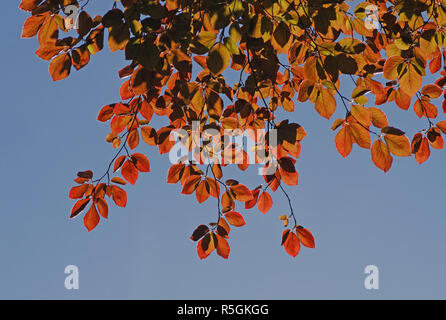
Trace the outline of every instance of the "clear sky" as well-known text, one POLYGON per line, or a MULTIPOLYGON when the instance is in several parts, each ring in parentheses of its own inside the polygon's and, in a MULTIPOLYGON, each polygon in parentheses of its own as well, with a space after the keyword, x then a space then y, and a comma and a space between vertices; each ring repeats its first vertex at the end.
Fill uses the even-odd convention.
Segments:
MULTIPOLYGON (((277 216, 288 212, 287 202, 281 193, 274 194, 274 208, 264 216, 256 210, 240 211, 246 216, 247 226, 231 231, 231 253, 228 261, 213 254, 205 261, 198 260, 194 243, 187 238, 197 225, 215 219, 215 202, 211 199, 201 206, 192 196, 180 195, 180 185, 167 185, 165 181, 169 165, 168 158, 145 146, 137 149, 150 157, 152 172, 141 176, 135 187, 127 188, 129 199, 127 209, 111 206, 110 218, 88 234, 80 219, 68 220, 73 202, 67 195, 76 171, 90 169, 101 174, 114 152, 104 140, 108 127, 96 121, 97 112, 103 105, 118 101, 120 83, 116 72, 125 65, 122 52, 111 54, 107 47, 84 69, 61 82, 53 83, 47 71, 48 64, 34 55, 38 41, 20 39, 20 31, 27 14, 17 9, 18 1, 5 1, 0 27, 2 31, 1 69, 2 117, 1 196, 0 249, 0 298, 115 299, 330 299, 446 298, 444 273, 446 261, 445 151, 434 151, 429 161, 420 167, 413 158, 396 159, 390 173, 384 174, 372 164, 369 151, 356 147, 349 158, 343 160, 334 147, 334 134, 330 129, 332 122, 321 118, 310 104, 298 104, 290 119, 303 125, 309 135, 303 142, 302 154, 297 166, 300 176, 300 186, 287 189, 292 199, 299 221, 314 233, 317 249, 303 248, 297 258, 290 258, 279 245, 283 228, 277 216), (365 290, 364 285, 364 267, 375 264, 380 270, 380 290, 365 290), (68 265, 77 265, 80 273, 80 290, 66 290, 64 269, 68 265)), ((389 115, 390 123, 413 134, 415 128, 423 128, 426 121, 417 119, 414 113, 399 110, 393 103, 381 106, 389 115)), ((112 1, 89 4, 91 14, 104 13, 112 1)), ((253 170, 242 180, 250 187, 258 186, 260 179, 253 170)))

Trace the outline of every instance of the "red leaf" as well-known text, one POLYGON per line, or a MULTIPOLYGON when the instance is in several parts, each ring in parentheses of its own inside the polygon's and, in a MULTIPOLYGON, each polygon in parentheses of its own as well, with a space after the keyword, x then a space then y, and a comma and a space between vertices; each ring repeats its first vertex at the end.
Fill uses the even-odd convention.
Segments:
POLYGON ((289 233, 284 243, 284 247, 286 251, 290 256, 295 257, 297 256, 300 250, 300 244, 299 240, 297 236, 294 232, 289 232, 289 233))
POLYGON ((113 172, 116 172, 120 167, 121 169, 121 167, 124 162, 126 158, 126 156, 122 155, 123 156, 119 156, 115 161, 113 169, 113 172))
POLYGON ((115 185, 113 185, 112 188, 112 195, 113 199, 116 204, 117 205, 121 207, 125 207, 127 203, 127 196, 126 191, 115 185))
POLYGON ((98 224, 100 220, 98 213, 94 204, 92 204, 89 210, 85 216, 84 217, 84 224, 87 229, 89 232, 95 228, 98 224))
POLYGON ((245 202, 253 199, 253 197, 252 193, 245 185, 241 184, 236 184, 238 185, 231 186, 230 188, 234 193, 236 197, 237 200, 240 201, 245 202))
POLYGON ((73 187, 70 189, 69 196, 70 199, 79 199, 83 197, 89 186, 88 184, 84 184, 79 186, 73 187))
POLYGON ((209 192, 209 186, 206 180, 202 180, 198 186, 196 190, 196 197, 198 202, 201 203, 202 203, 208 199, 210 195, 209 192))
POLYGON ((121 171, 122 176, 130 183, 133 184, 135 184, 138 178, 138 171, 134 164, 129 160, 127 160, 123 165, 121 171))
POLYGON ((225 214, 225 216, 228 222, 232 225, 238 227, 244 226, 246 224, 244 219, 242 215, 239 213, 234 211, 230 211, 225 214))
POLYGON ((315 245, 314 238, 311 232, 307 229, 302 227, 298 227, 297 230, 297 236, 304 246, 311 248, 315 248, 315 245))
POLYGON ((259 198, 257 204, 258 209, 264 214, 266 214, 271 208, 273 204, 273 201, 269 193, 267 192, 262 192, 262 193, 259 198))
POLYGON ((135 153, 132 155, 132 159, 134 160, 136 168, 140 171, 143 172, 150 172, 150 164, 148 158, 144 155, 140 153, 135 153))
POLYGON ((103 122, 107 121, 112 118, 114 114, 113 109, 113 107, 109 105, 105 105, 100 111, 98 115, 97 120, 103 122))
POLYGON ((228 259, 230 252, 230 247, 227 241, 224 237, 222 237, 217 234, 216 236, 217 238, 217 254, 224 258, 224 259, 228 259))
POLYGON ((180 179, 183 168, 184 170, 185 165, 182 163, 177 163, 179 164, 175 164, 170 167, 168 172, 167 183, 177 183, 180 179))
POLYGON ((259 190, 254 190, 252 191, 253 199, 249 200, 245 202, 245 209, 250 209, 254 207, 256 205, 260 190, 258 189, 259 190))
POLYGON ((85 207, 86 207, 90 200, 91 199, 84 199, 76 202, 73 207, 71 213, 70 218, 73 218, 83 211, 85 207))
POLYGON ((101 216, 105 218, 108 218, 108 206, 107 202, 103 199, 102 198, 98 198, 97 200, 96 198, 96 204, 98 208, 98 210, 101 216))
POLYGON ((192 194, 196 189, 201 179, 201 175, 193 175, 189 177, 188 177, 184 183, 183 188, 181 193, 184 194, 192 194))

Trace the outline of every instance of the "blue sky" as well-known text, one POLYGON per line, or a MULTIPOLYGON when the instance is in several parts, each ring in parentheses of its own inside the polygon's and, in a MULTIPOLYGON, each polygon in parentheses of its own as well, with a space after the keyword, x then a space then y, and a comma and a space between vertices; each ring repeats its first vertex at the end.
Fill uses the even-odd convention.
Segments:
MULTIPOLYGON (((350 158, 342 159, 335 149, 331 122, 321 118, 310 104, 298 104, 290 119, 303 125, 308 134, 302 145, 302 154, 297 166, 301 184, 296 188, 287 188, 300 223, 309 228, 316 238, 316 249, 303 248, 297 258, 291 259, 279 245, 283 228, 277 216, 288 212, 287 201, 281 193, 274 194, 274 208, 265 215, 255 210, 243 211, 248 225, 231 232, 231 254, 228 261, 213 254, 205 261, 198 260, 194 243, 188 239, 196 225, 215 220, 215 200, 199 205, 193 197, 181 195, 179 186, 164 183, 170 162, 145 145, 137 150, 149 156, 152 172, 141 176, 135 187, 127 188, 129 199, 127 209, 112 206, 109 220, 101 223, 94 231, 87 233, 80 219, 68 220, 73 201, 66 197, 76 171, 90 169, 101 174, 114 152, 104 140, 108 127, 96 121, 97 112, 103 105, 118 101, 120 83, 116 72, 125 65, 122 52, 111 54, 106 47, 86 68, 61 82, 53 83, 47 71, 48 64, 34 55, 38 41, 20 39, 20 31, 27 14, 18 10, 16 1, 7 1, 5 14, 0 21, 0 28, 3 32, 1 59, 3 76, 1 82, 3 112, 1 169, 0 278, 0 298, 67 299, 333 299, 446 298, 444 272, 446 264, 446 211, 444 207, 445 151, 435 151, 427 163, 421 166, 412 158, 395 160, 393 168, 386 175, 373 166, 368 150, 355 148, 350 158), (378 266, 380 273, 380 290, 364 289, 364 268, 370 264, 378 266), (72 264, 78 266, 80 274, 80 290, 66 290, 64 268, 72 264)), ((423 128, 426 121, 417 119, 413 112, 400 111, 393 103, 381 106, 388 114, 391 124, 413 134, 415 128, 423 128)), ((252 168, 251 173, 240 176, 249 187, 258 186, 260 179, 252 168)), ((102 13, 112 5, 88 6, 91 14, 102 13)))

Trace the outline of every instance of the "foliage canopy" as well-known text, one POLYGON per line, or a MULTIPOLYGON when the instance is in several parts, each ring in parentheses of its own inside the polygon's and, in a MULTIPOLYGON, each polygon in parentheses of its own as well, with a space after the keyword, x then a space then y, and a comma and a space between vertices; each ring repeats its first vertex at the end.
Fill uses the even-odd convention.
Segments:
POLYGON ((103 175, 95 178, 90 170, 79 172, 68 196, 76 201, 71 212, 71 219, 85 211, 84 223, 89 232, 108 216, 108 204, 112 202, 121 207, 126 207, 127 194, 122 185, 135 184, 141 173, 151 172, 147 155, 132 151, 141 144, 150 146, 161 154, 169 154, 176 142, 170 138, 179 128, 193 137, 193 122, 198 123, 199 134, 210 128, 214 129, 223 142, 228 129, 263 130, 262 137, 254 137, 256 153, 253 160, 235 143, 217 145, 222 150, 229 151, 230 160, 239 159, 238 168, 244 172, 252 163, 266 163, 262 184, 252 189, 233 179, 222 180, 228 162, 216 156, 211 164, 202 161, 202 155, 209 152, 210 138, 199 145, 189 136, 183 144, 197 160, 173 163, 169 170, 166 183, 179 183, 183 194, 195 194, 198 202, 202 203, 212 197, 217 199, 217 218, 215 222, 199 225, 190 238, 197 243, 198 256, 203 260, 215 250, 222 258, 228 258, 230 250, 228 239, 232 227, 242 227, 245 221, 236 204, 265 213, 273 207, 272 194, 278 190, 284 193, 290 205, 290 213, 279 216, 285 227, 281 242, 289 256, 297 256, 301 246, 315 248, 312 233, 298 223, 285 187, 299 184, 295 165, 306 133, 302 126, 286 118, 294 112, 296 103, 311 103, 320 116, 329 120, 338 108, 345 110, 345 117, 332 121, 335 146, 344 159, 350 154, 354 145, 370 150, 372 162, 386 173, 391 167, 395 157, 413 157, 420 165, 430 157, 431 149, 444 149, 442 134, 446 134, 446 121, 439 121, 440 112, 446 113, 445 93, 446 75, 444 46, 446 37, 446 0, 380 0, 358 1, 328 0, 133 0, 111 1, 112 9, 95 18, 87 12, 88 1, 64 0, 22 0, 19 7, 32 15, 24 23, 22 38, 38 38, 37 56, 49 62, 49 72, 54 82, 67 78, 73 69, 82 69, 102 50, 106 41, 111 51, 123 51, 126 62, 118 73, 123 80, 119 100, 100 109, 97 120, 111 125, 106 140, 115 149, 115 155, 103 175), (396 125, 390 123, 382 106, 391 103, 424 119, 423 124, 413 130, 411 139, 396 125), (153 114, 167 119, 168 125, 153 128, 153 114), (268 140, 273 129, 277 132, 277 144, 268 140), (75 9, 75 20, 67 12, 67 8, 75 9), (434 80, 422 83, 427 76, 434 80))

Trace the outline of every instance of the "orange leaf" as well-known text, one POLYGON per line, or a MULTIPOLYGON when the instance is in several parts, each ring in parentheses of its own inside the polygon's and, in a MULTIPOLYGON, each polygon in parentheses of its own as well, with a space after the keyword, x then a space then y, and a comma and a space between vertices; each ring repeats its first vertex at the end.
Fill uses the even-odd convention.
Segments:
POLYGON ((444 142, 443 138, 439 129, 435 127, 433 127, 428 131, 427 136, 429 143, 433 148, 438 149, 443 149, 444 147, 444 142))
POLYGON ((321 88, 320 93, 317 97, 315 103, 315 108, 318 113, 323 117, 328 119, 332 116, 336 109, 336 101, 332 94, 325 88, 321 88))
POLYGON ((70 199, 79 199, 83 197, 89 186, 88 184, 84 184, 79 186, 73 187, 70 189, 69 196, 70 199))
POLYGON ((373 107, 369 108, 372 114, 372 122, 375 127, 380 128, 386 127, 389 125, 387 117, 384 112, 380 109, 375 107, 373 107))
POLYGON ((212 252, 215 248, 216 243, 217 239, 215 234, 213 233, 209 233, 204 236, 204 238, 199 241, 197 245, 197 249, 198 255, 200 259, 204 259, 208 257, 212 252))
POLYGON ((116 172, 120 167, 121 169, 121 167, 124 162, 126 158, 126 156, 122 155, 123 156, 119 156, 115 161, 113 169, 113 172, 116 172))
POLYGON ((71 213, 70 218, 73 218, 83 211, 85 207, 86 207, 90 200, 91 199, 84 199, 76 202, 73 207, 71 213))
POLYGON ((436 99, 436 98, 440 97, 443 91, 442 88, 435 84, 428 84, 423 87, 421 91, 421 94, 425 95, 432 99, 436 99))
POLYGON ((113 107, 109 105, 105 105, 100 111, 98 115, 97 120, 103 122, 107 121, 113 117, 114 113, 113 107))
POLYGON ((121 85, 120 90, 120 95, 122 100, 127 100, 132 98, 136 95, 135 94, 131 89, 130 84, 130 80, 127 80, 121 85))
POLYGON ((149 122, 151 121, 152 117, 154 112, 152 107, 145 99, 141 104, 140 110, 139 110, 142 116, 149 122))
POLYGON ((98 213, 94 204, 92 204, 89 210, 85 216, 84 217, 84 224, 88 231, 89 232, 95 228, 98 224, 100 220, 98 213))
POLYGON ((250 200, 253 198, 252 192, 244 185, 242 184, 239 184, 235 185, 230 187, 230 188, 234 193, 236 197, 236 200, 243 202, 250 200))
POLYGON ((222 228, 224 229, 226 233, 226 234, 227 239, 230 232, 231 229, 229 225, 224 217, 220 217, 218 224, 218 228, 222 228))
POLYGON ((119 177, 114 177, 111 179, 111 183, 112 182, 122 185, 126 185, 128 183, 125 180, 119 177))
POLYGON ((183 186, 182 192, 180 193, 185 194, 191 194, 194 192, 198 185, 201 179, 201 175, 192 175, 187 178, 183 186))
POLYGON ((393 160, 386 145, 383 141, 379 140, 375 141, 371 149, 372 160, 376 166, 385 172, 386 172, 391 168, 393 160))
POLYGON ((225 214, 225 216, 228 222, 232 225, 238 227, 240 227, 246 224, 244 219, 242 215, 239 213, 234 211, 230 211, 225 214))
POLYGON ((142 172, 150 172, 150 163, 147 157, 144 155, 140 153, 135 153, 132 155, 132 159, 137 169, 142 172))
POLYGON ((411 97, 399 88, 395 91, 395 102, 398 106, 400 108, 404 110, 408 110, 410 106, 411 102, 411 97))
POLYGON ((127 203, 127 196, 126 191, 115 185, 113 185, 112 188, 112 195, 113 199, 116 204, 117 205, 121 207, 125 207, 127 203))
POLYGON ((43 1, 41 0, 22 0, 19 6, 20 9, 27 11, 32 11, 37 8, 37 6, 43 1))
POLYGON ((411 147, 410 143, 408 139, 405 135, 399 135, 401 136, 390 134, 385 134, 384 138, 389 150, 393 155, 398 156, 404 157, 411 156, 411 147))
POLYGON ((217 238, 217 254, 224 258, 224 259, 228 259, 230 252, 230 247, 226 239, 223 237, 217 234, 216 236, 217 238))
POLYGON ((258 209, 264 214, 266 214, 271 208, 273 204, 273 201, 269 193, 267 192, 263 192, 261 193, 259 198, 257 204, 258 209))
POLYGON ((253 199, 249 200, 245 202, 245 209, 250 209, 254 207, 256 205, 257 201, 260 191, 259 189, 252 191, 253 199))
POLYGON ((24 24, 21 37, 24 38, 30 38, 35 36, 36 35, 43 24, 45 20, 45 19, 48 15, 48 13, 46 13, 42 14, 34 15, 28 18, 27 19, 24 24))
POLYGON ((58 81, 64 79, 69 76, 72 64, 71 60, 71 56, 67 53, 62 53, 51 61, 49 65, 49 72, 53 80, 54 81, 58 81))
POLYGON ((446 134, 446 120, 440 122, 438 122, 436 126, 445 134, 446 134))
POLYGON ((139 142, 139 134, 137 129, 134 129, 129 132, 127 139, 128 146, 133 150, 134 149, 138 146, 139 142))
POLYGON ((45 20, 39 31, 38 36, 38 40, 41 45, 48 42, 52 42, 54 43, 57 41, 58 37, 58 25, 55 17, 48 15, 45 20))
POLYGON ((180 163, 176 164, 173 164, 169 169, 167 180, 167 183, 177 183, 180 179, 181 175, 184 170, 186 164, 180 163))
POLYGON ((206 180, 208 183, 209 187, 209 191, 210 195, 216 198, 218 198, 219 197, 221 193, 220 192, 220 187, 218 183, 215 179, 211 178, 207 178, 206 180))
POLYGON ((422 84, 422 77, 418 72, 413 64, 407 64, 406 67, 399 78, 399 82, 401 90, 402 90, 412 98, 415 94, 420 88, 422 84))
POLYGON ((414 137, 414 139, 412 145, 412 152, 415 154, 415 158, 418 163, 421 164, 428 160, 430 156, 430 149, 428 139, 424 137, 423 139, 419 133, 419 140, 414 137))
POLYGON ((289 232, 289 233, 284 243, 284 247, 286 251, 290 256, 295 257, 297 256, 300 250, 300 244, 299 240, 297 236, 294 232, 289 232))
POLYGON ((351 108, 351 113, 355 120, 357 121, 364 126, 368 127, 371 125, 372 121, 372 115, 370 110, 361 105, 353 105, 351 108))
POLYGON ((157 145, 157 133, 152 127, 146 126, 141 128, 141 136, 144 142, 148 144, 148 145, 155 146, 157 145))
POLYGON ((311 248, 315 248, 314 238, 311 232, 307 229, 300 226, 296 229, 297 233, 297 236, 301 243, 305 246, 311 248))
POLYGON ((209 193, 209 186, 206 180, 202 180, 198 186, 196 190, 196 197, 198 202, 201 203, 202 203, 208 199, 210 194, 209 193))
POLYGON ((126 127, 128 123, 128 117, 126 116, 114 116, 110 124, 111 131, 116 135, 122 132, 126 127))
POLYGON ((388 58, 385 63, 383 69, 383 76, 385 79, 392 80, 398 78, 398 66, 403 63, 404 63, 404 59, 400 56, 394 56, 389 58, 388 58))
POLYGON ((97 200, 96 198, 96 204, 98 208, 98 210, 101 216, 105 218, 108 218, 108 206, 107 202, 103 199, 102 198, 98 198, 97 200))
POLYGON ((359 146, 363 148, 369 149, 371 145, 371 141, 370 132, 365 128, 359 124, 357 123, 352 123, 351 125, 350 123, 351 133, 354 139, 358 145, 359 146))
POLYGON ((340 131, 336 134, 335 141, 336 147, 341 156, 345 158, 349 155, 352 149, 353 142, 353 138, 351 132, 351 130, 349 126, 343 126, 340 131))
POLYGON ((122 176, 130 183, 133 184, 135 184, 138 178, 138 171, 134 164, 131 161, 127 160, 123 165, 121 171, 122 176))

